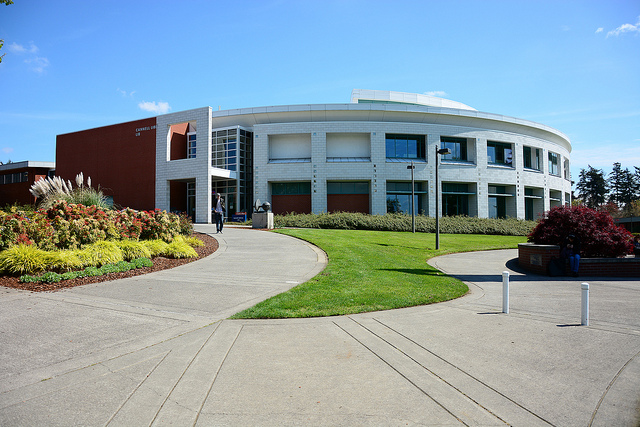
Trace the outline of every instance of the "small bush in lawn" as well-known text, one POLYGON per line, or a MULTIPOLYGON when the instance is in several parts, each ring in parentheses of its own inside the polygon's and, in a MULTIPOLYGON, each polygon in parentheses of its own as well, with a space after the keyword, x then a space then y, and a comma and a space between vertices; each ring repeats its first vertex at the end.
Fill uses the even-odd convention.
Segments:
POLYGON ((632 253, 632 235, 626 229, 615 225, 609 213, 595 210, 580 205, 571 207, 554 207, 539 220, 538 224, 528 236, 528 241, 537 244, 562 245, 568 234, 573 233, 580 239, 582 257, 617 257, 632 253))
POLYGON ((147 257, 151 257, 151 253, 145 244, 139 241, 129 240, 120 240, 113 242, 121 249, 123 256, 124 260, 130 260, 138 258, 147 257))
POLYGON ((100 266, 107 264, 116 263, 123 260, 123 254, 119 247, 114 242, 108 241, 100 241, 87 246, 83 250, 79 252, 80 259, 84 262, 84 265, 93 266, 100 266))
POLYGON ((0 252, 0 270, 8 273, 14 275, 32 274, 38 272, 44 271, 49 255, 46 251, 41 250, 34 245, 30 245, 18 244, 0 252))

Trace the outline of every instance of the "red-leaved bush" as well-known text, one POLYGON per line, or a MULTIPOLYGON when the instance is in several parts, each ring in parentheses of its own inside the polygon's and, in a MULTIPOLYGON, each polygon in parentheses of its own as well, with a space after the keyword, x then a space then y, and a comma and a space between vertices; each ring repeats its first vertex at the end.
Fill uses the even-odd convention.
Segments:
POLYGON ((528 241, 537 244, 562 245, 568 234, 573 233, 581 240, 581 256, 586 257, 617 257, 632 253, 633 248, 632 243, 633 235, 625 229, 615 225, 610 214, 606 212, 598 211, 582 206, 575 206, 571 207, 564 206, 553 208, 543 216, 528 237, 528 241))

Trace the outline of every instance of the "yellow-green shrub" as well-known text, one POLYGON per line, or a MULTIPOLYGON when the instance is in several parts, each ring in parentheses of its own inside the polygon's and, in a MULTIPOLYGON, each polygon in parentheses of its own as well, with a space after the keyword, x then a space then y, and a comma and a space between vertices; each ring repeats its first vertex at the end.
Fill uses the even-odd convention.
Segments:
POLYGON ((84 263, 80 256, 80 250, 62 250, 58 251, 51 251, 47 252, 48 258, 48 265, 44 268, 47 270, 63 271, 64 272, 80 269, 84 267, 84 263))
POLYGON ((13 275, 30 274, 44 271, 48 264, 49 254, 45 251, 38 248, 34 245, 29 245, 19 244, 10 247, 0 253, 0 270, 13 275))
POLYGON ((179 238, 181 238, 188 244, 192 247, 200 247, 204 246, 204 242, 198 238, 197 237, 189 236, 179 236, 179 238))
POLYGON ((87 246, 78 253, 80 258, 83 262, 83 266, 94 266, 98 267, 107 264, 113 264, 118 262, 124 260, 122 250, 117 245, 117 244, 111 241, 98 241, 87 246))
POLYGON ((143 243, 139 241, 131 240, 119 240, 114 242, 119 247, 122 252, 124 259, 128 261, 135 259, 142 258, 151 258, 152 256, 150 249, 143 243))
POLYGON ((147 240, 142 242, 145 246, 150 252, 153 257, 161 255, 165 252, 169 244, 159 238, 154 240, 147 240))
POLYGON ((163 255, 167 257, 174 258, 194 258, 198 256, 195 250, 187 243, 182 239, 177 238, 172 242, 168 245, 163 255))

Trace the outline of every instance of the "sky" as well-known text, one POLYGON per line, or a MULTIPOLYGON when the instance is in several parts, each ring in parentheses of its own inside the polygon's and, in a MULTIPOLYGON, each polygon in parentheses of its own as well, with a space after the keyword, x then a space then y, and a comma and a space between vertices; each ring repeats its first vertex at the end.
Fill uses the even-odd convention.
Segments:
POLYGON ((13 5, 0 5, 0 39, 4 39, 0 69, 0 161, 55 161, 56 135, 206 106, 223 109, 300 104, 349 103, 352 88, 372 89, 427 94, 462 102, 480 111, 521 118, 551 126, 568 136, 572 143, 571 170, 574 181, 587 164, 608 173, 615 161, 630 169, 640 165, 640 0, 433 0, 413 1, 341 0, 175 1, 15 0, 13 5))

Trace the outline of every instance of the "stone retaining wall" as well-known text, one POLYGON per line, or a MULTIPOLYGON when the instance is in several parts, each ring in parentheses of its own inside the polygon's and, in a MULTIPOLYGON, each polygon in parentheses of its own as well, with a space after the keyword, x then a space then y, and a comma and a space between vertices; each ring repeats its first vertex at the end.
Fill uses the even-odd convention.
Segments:
MULTIPOLYGON (((635 257, 628 257, 624 258, 581 258, 579 273, 582 276, 634 277, 640 277, 640 258, 635 257)), ((537 245, 529 243, 522 243, 518 245, 518 261, 520 266, 524 269, 531 272, 547 276, 548 272, 547 268, 551 258, 559 258, 560 247, 556 245, 537 245)), ((565 270, 565 274, 569 273, 568 262, 565 270)))

